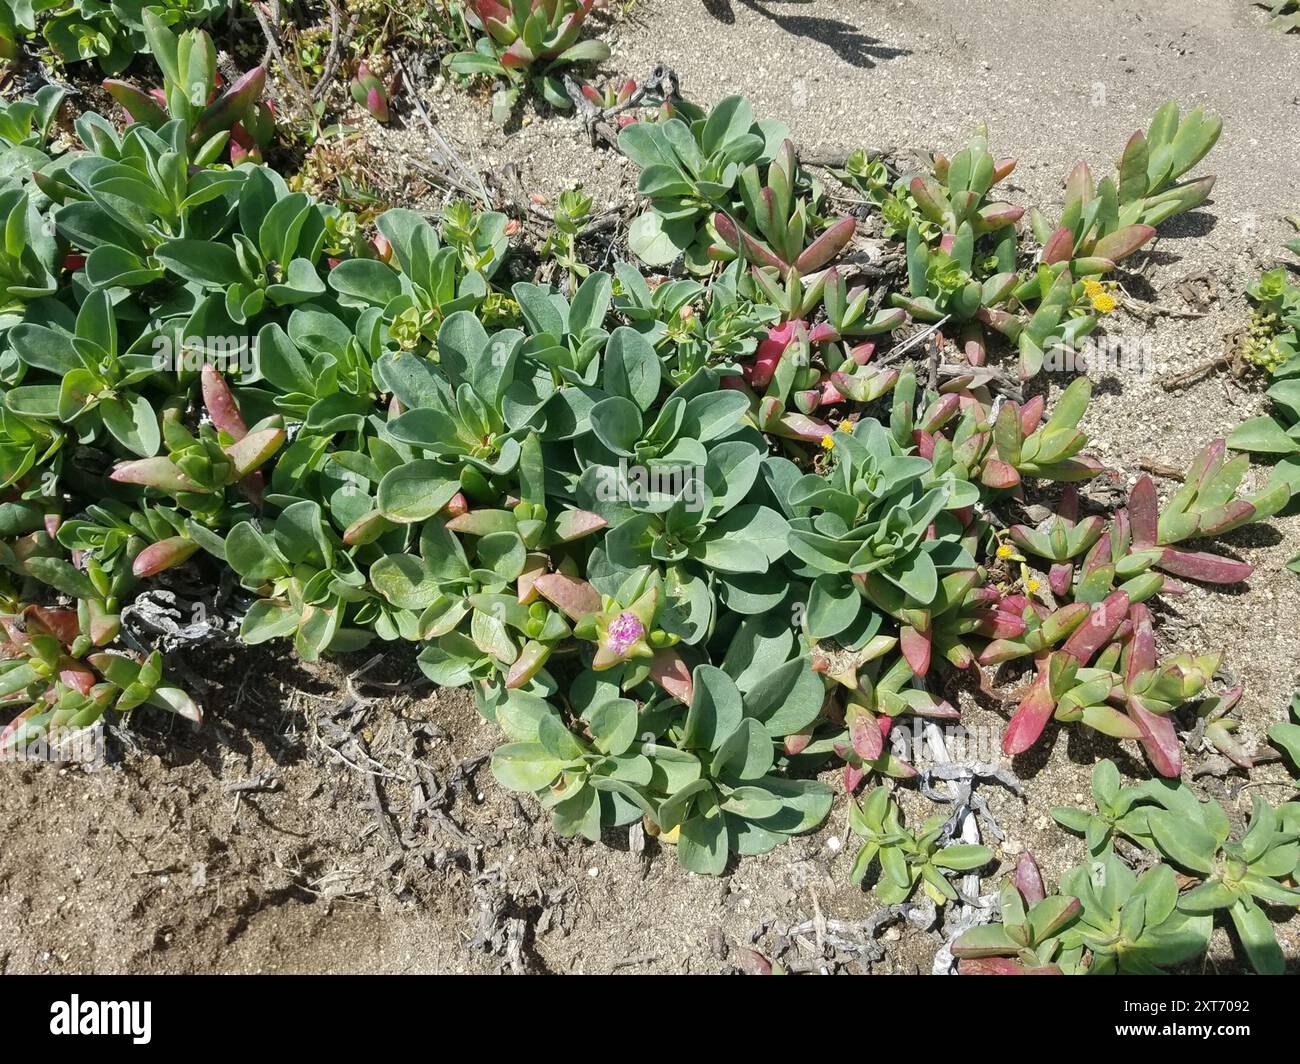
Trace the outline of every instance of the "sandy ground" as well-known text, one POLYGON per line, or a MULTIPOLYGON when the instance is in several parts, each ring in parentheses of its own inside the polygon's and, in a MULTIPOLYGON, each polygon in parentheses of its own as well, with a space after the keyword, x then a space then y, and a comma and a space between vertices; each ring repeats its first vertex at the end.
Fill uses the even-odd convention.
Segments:
MULTIPOLYGON (((409 660, 390 660, 365 678, 398 681, 400 688, 362 687, 366 709, 346 709, 339 668, 310 673, 275 656, 243 652, 228 662, 194 663, 215 685, 207 700, 210 722, 199 735, 158 733, 143 719, 138 750, 96 773, 0 765, 0 973, 94 971, 730 971, 742 946, 770 949, 781 930, 815 915, 861 920, 877 903, 846 883, 853 847, 845 832, 843 799, 822 831, 712 881, 684 873, 651 841, 639 855, 623 831, 600 846, 554 839, 534 805, 514 802, 476 762, 498 739, 462 696, 415 685, 409 660), (276 771, 278 791, 230 791, 230 784, 276 771), (362 736, 373 762, 360 762, 330 723, 362 736), (413 812, 446 784, 450 796, 435 818, 413 812), (433 772, 423 793, 413 786, 415 758, 433 772)), ((977 120, 987 121, 996 154, 1019 158, 1008 198, 1054 211, 1063 177, 1077 157, 1106 172, 1128 136, 1168 97, 1221 114, 1225 133, 1201 170, 1219 175, 1211 204, 1169 225, 1132 284, 1134 294, 1189 317, 1115 317, 1108 334, 1148 346, 1162 374, 1211 358, 1246 317, 1241 288, 1278 256, 1286 214, 1300 208, 1300 39, 1267 31, 1261 12, 1244 2, 995 1, 870 3, 863 0, 641 0, 610 31, 610 73, 643 75, 661 61, 675 69, 688 96, 701 102, 744 91, 759 113, 782 117, 810 156, 866 145, 958 149, 977 120), (1179 290, 1191 278, 1212 286, 1213 299, 1194 307, 1179 290)), ((1218 649, 1247 691, 1239 716, 1253 741, 1283 715, 1300 667, 1300 587, 1283 566, 1300 548, 1300 519, 1230 535, 1228 549, 1257 567, 1249 585, 1226 594, 1196 590, 1164 611, 1164 636, 1192 650, 1218 649)), ((1131 475, 1141 460, 1185 465, 1203 444, 1262 408, 1258 392, 1216 376, 1174 393, 1153 374, 1102 376, 1086 424, 1099 458, 1131 475)), ((426 98, 439 128, 472 163, 493 168, 515 159, 525 188, 550 198, 577 181, 603 207, 627 203, 630 167, 613 153, 590 151, 575 119, 530 110, 506 133, 489 124, 481 103, 435 83, 426 98)), ((1003 867, 1030 848, 1050 880, 1082 856, 1082 844, 1049 824, 1050 806, 1083 801, 1095 758, 1113 756, 1125 771, 1146 775, 1135 751, 1063 732, 1012 766, 1027 783, 1024 801, 993 785, 982 789, 1005 831, 1003 867)), ((891 927, 877 972, 928 970, 937 941, 912 927, 891 927)), ((421 150, 423 133, 412 118, 402 132, 375 131, 372 142, 412 197, 429 187, 400 168, 400 150, 421 150)), ((1242 777, 1202 778, 1197 785, 1239 813, 1250 808, 1242 777)), ((1004 715, 961 694, 965 725, 998 733, 1004 715)), ((1232 943, 1218 931, 1206 969, 1232 966, 1232 943)), ((811 943, 790 952, 797 966, 817 971, 822 959, 811 943)), ((1300 958, 1300 920, 1280 928, 1288 956, 1300 958)), ((1278 765, 1259 767, 1251 778, 1276 783, 1286 777, 1278 765)))

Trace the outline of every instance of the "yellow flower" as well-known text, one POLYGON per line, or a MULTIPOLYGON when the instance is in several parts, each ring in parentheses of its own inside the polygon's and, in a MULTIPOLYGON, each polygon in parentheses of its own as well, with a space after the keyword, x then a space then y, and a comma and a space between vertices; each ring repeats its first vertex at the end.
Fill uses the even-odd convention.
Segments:
POLYGON ((1088 278, 1083 281, 1084 292, 1089 298, 1094 299, 1105 291, 1100 282, 1092 278, 1088 278))
POLYGON ((820 446, 824 449, 828 451, 832 450, 834 446, 834 441, 831 435, 824 435, 820 441, 820 446))
POLYGON ((1093 308, 1103 315, 1109 314, 1115 310, 1117 303, 1113 296, 1103 291, 1090 297, 1093 308))
POLYGON ((996 552, 996 556, 1000 559, 1009 559, 1015 556, 1015 550, 1009 544, 1003 543, 998 545, 996 552))
POLYGON ((1031 577, 1026 583, 1026 590, 1028 594, 1035 594, 1039 591, 1041 586, 1040 581, 1036 578, 1031 577))

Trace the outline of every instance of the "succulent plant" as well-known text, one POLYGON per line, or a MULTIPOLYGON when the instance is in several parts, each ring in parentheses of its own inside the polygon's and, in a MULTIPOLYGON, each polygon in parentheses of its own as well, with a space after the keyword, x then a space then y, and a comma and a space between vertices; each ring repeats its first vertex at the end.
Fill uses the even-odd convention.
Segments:
MULTIPOLYGON (((705 117, 690 121, 681 116, 652 124, 636 123, 619 134, 619 149, 641 168, 637 191, 649 200, 649 209, 634 222, 629 233, 629 247, 648 266, 665 266, 684 254, 689 267, 704 272, 712 268, 707 252, 712 242, 707 225, 716 212, 738 209, 741 177, 749 167, 771 163, 789 135, 784 126, 769 120, 756 121, 747 99, 736 95, 720 101, 705 117)), ((788 226, 788 214, 778 217, 772 210, 771 225, 788 226)), ((751 194, 766 200, 754 177, 750 179, 751 194)), ((768 188, 775 207, 775 190, 768 188)))
POLYGON ((1300 892, 1285 883, 1293 878, 1300 851, 1300 803, 1288 803, 1274 809, 1256 795, 1249 824, 1239 840, 1232 840, 1229 816, 1215 800, 1200 801, 1190 788, 1178 781, 1152 781, 1136 787, 1122 788, 1118 772, 1112 762, 1103 761, 1094 769, 1093 790, 1097 814, 1074 808, 1053 809, 1053 816, 1067 829, 1085 834, 1093 854, 1109 852, 1114 835, 1121 834, 1182 869, 1194 886, 1177 897, 1178 911, 1200 917, 1226 908, 1251 963, 1260 974, 1280 974, 1285 964, 1267 917, 1258 905, 1300 906, 1300 892))
POLYGON ((1269 26, 1284 32, 1290 32, 1300 30, 1300 4, 1295 0, 1257 0, 1255 6, 1264 8, 1270 16, 1269 26))
POLYGON ((951 873, 976 871, 994 861, 993 852, 984 846, 959 843, 943 844, 944 814, 933 816, 922 825, 919 834, 909 831, 904 824, 901 809, 891 798, 887 789, 880 787, 870 792, 860 804, 851 804, 849 812, 849 824, 854 833, 865 839, 855 859, 850 879, 860 884, 874 862, 879 862, 881 871, 874 889, 878 898, 887 905, 905 902, 919 886, 937 906, 959 898, 957 890, 948 880, 951 873))
POLYGON ((181 120, 193 163, 200 166, 216 159, 229 142, 233 157, 237 146, 244 155, 248 149, 235 143, 236 127, 252 138, 258 150, 269 141, 273 126, 267 105, 261 100, 266 74, 261 66, 251 69, 218 96, 216 52, 211 36, 201 30, 187 30, 177 36, 154 8, 144 8, 142 14, 143 33, 163 74, 162 89, 144 90, 129 82, 107 79, 102 85, 135 122, 158 132, 171 121, 181 120))
MULTIPOLYGON (((121 72, 140 52, 155 51, 156 39, 150 32, 150 20, 169 27, 193 28, 212 22, 228 11, 230 0, 170 0, 166 3, 147 7, 142 4, 110 3, 99 0, 31 0, 6 6, 16 17, 13 24, 29 36, 39 27, 46 41, 60 60, 66 63, 93 59, 109 76, 121 72)), ((0 37, 5 19, 0 16, 0 37)))
POLYGON ((201 711, 184 691, 164 683, 161 656, 156 652, 144 658, 99 650, 112 641, 121 625, 117 618, 98 615, 87 600, 80 600, 75 609, 28 606, 18 615, 0 617, 7 638, 0 645, 0 701, 6 704, 31 702, 0 731, 0 750, 7 753, 52 735, 59 742, 97 723, 108 710, 124 713, 145 703, 200 723, 201 711))
POLYGON ((354 100, 363 106, 378 122, 387 123, 390 117, 388 95, 383 84, 370 69, 366 62, 361 62, 350 84, 350 91, 354 100))
POLYGON ((1062 953, 1061 932, 1078 920, 1082 906, 1078 898, 1063 894, 1046 895, 1040 872, 1031 854, 1021 854, 1012 878, 1004 883, 999 893, 999 922, 975 926, 962 933, 952 944, 952 953, 959 961, 959 972, 963 975, 1009 975, 1064 974, 1058 961, 1062 953))
POLYGON ((1290 709, 1295 722, 1285 722, 1274 724, 1268 733, 1269 741, 1285 752, 1296 770, 1300 772, 1300 699, 1293 696, 1290 709))
POLYGON ((485 35, 476 40, 474 52, 457 52, 447 59, 448 68, 460 75, 494 75, 507 83, 493 95, 492 112, 494 120, 505 125, 528 81, 535 80, 548 103, 563 110, 573 106, 556 71, 566 65, 584 62, 602 62, 610 56, 608 46, 602 41, 580 38, 582 26, 595 0, 471 0, 465 12, 472 26, 485 35))
MULTIPOLYGON (((834 765, 851 793, 870 777, 916 776, 892 738, 901 718, 954 720, 945 685, 975 683, 992 695, 991 668, 1031 669, 1006 738, 1010 753, 1026 748, 1053 717, 1143 742, 1157 773, 1181 768, 1175 710, 1195 704, 1193 738, 1247 765, 1231 714, 1241 692, 1215 685, 1218 655, 1157 650, 1150 600, 1192 581, 1233 583, 1250 567, 1185 546, 1277 512, 1284 490, 1237 499, 1245 467, 1212 444, 1162 509, 1153 482, 1139 479, 1126 508, 1084 515, 1070 490, 1047 521, 1002 528, 1007 507, 1034 505, 1045 482, 1084 482, 1099 471, 1080 426, 1090 387, 1080 379, 1055 398, 994 399, 976 348, 966 349, 970 372, 926 388, 887 334, 906 323, 906 307, 881 308, 848 244, 857 220, 837 217, 778 124, 759 120, 739 97, 704 112, 674 97, 670 112, 622 130, 650 204, 636 231, 701 277, 649 278, 631 262, 597 270, 579 236, 588 201, 577 189, 561 199, 554 241, 560 287, 524 280, 506 262, 517 223, 453 200, 434 222, 401 208, 379 214, 373 237, 357 216, 293 190, 239 138, 259 121, 248 82, 216 100, 209 41, 184 33, 161 51, 166 97, 119 89, 141 118, 123 132, 96 114, 76 119, 81 148, 47 159, 43 148, 54 96, 0 115, 0 133, 25 162, 0 180, 8 216, 6 326, 0 333, 0 602, 15 620, 7 675, 22 736, 152 696, 188 712, 151 655, 128 656, 114 643, 121 613, 150 586, 240 584, 244 642, 288 641, 308 661, 380 640, 411 642, 422 674, 437 686, 463 686, 510 740, 492 760, 497 778, 552 810, 558 832, 591 838, 638 820, 689 869, 713 875, 825 820, 833 792, 812 774, 834 765), (24 640, 72 602, 80 614, 69 640, 24 640), (228 136, 246 153, 218 163, 228 136)), ((1028 361, 1088 329, 1086 258, 1105 237, 1080 225, 1069 255, 1017 278, 1014 211, 988 202, 999 172, 981 141, 882 198, 954 311, 964 298, 950 262, 980 284, 1006 273, 1012 286, 959 321, 1015 342, 1028 361)), ((943 819, 909 831, 884 792, 872 792, 852 820, 867 840, 859 871, 879 859, 882 897, 953 899, 949 873, 983 866, 988 850, 948 846, 943 819)), ((1097 936, 1157 876, 1063 924, 1048 917, 1005 958, 1028 968, 1129 964, 1097 936)), ((532 38, 569 34, 585 4, 485 5, 491 58, 554 60, 532 38)), ((1123 831, 1144 844, 1159 791, 1148 785, 1080 824, 1092 843, 1123 831)), ((1212 861, 1223 884, 1244 883, 1222 846, 1212 861)), ((1165 926, 1124 916, 1126 942, 1165 926)), ((1141 194, 1164 196, 1172 168, 1141 194)), ((1007 896, 1006 924, 1025 927, 1007 896)))

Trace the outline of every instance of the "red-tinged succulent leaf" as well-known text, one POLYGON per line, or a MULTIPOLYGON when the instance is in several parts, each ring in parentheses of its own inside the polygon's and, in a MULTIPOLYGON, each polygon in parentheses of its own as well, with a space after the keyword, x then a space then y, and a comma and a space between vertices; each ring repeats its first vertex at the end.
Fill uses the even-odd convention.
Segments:
POLYGON ((572 619, 578 620, 601 609, 601 596, 594 586, 584 580, 561 573, 545 573, 535 579, 534 586, 540 594, 572 619))
POLYGON ((237 441, 243 439, 248 430, 228 383, 215 366, 205 363, 201 369, 201 388, 205 407, 214 426, 237 441))
POLYGON ((61 666, 59 673, 59 679, 69 687, 88 697, 97 679, 94 672, 69 659, 66 666, 61 666))
POLYGON ((982 666, 992 666, 1023 657, 1031 652, 1023 642, 1015 639, 998 639, 990 642, 982 649, 977 658, 978 664, 982 666))
POLYGON ((1042 671, 1014 713, 1005 730, 1002 743, 1003 753, 1009 756, 1017 755, 1031 748, 1041 735, 1055 707, 1048 685, 1047 673, 1042 671))
POLYGON ((843 768, 843 778, 846 793, 852 795, 861 785, 867 774, 866 766, 856 766, 850 763, 846 763, 843 768))
POLYGON ((1244 693, 1244 685, 1237 685, 1218 695, 1217 717, 1227 716, 1238 703, 1244 693))
POLYGON ((493 509, 480 509, 467 511, 452 518, 446 522, 446 529, 461 535, 483 536, 501 532, 514 532, 517 524, 514 514, 507 510, 493 509))
POLYGON ((1022 635, 1026 628, 1026 622, 1020 614, 1006 609, 981 609, 974 614, 979 620, 978 634, 988 639, 1001 640, 1015 639, 1022 635))
POLYGON ((362 516, 349 525, 342 535, 343 543, 349 546, 359 546, 369 544, 397 526, 392 522, 388 521, 377 509, 362 516))
POLYGON ((775 431, 784 436, 819 443, 834 432, 833 426, 803 414, 791 412, 782 416, 775 431))
POLYGON ((250 433, 224 449, 239 478, 245 477, 268 461, 284 444, 286 437, 285 429, 279 428, 266 428, 250 433))
POLYGON ((1020 474, 1015 468, 1000 459, 990 458, 985 463, 980 476, 981 483, 989 487, 997 489, 1011 489, 1020 483, 1020 474))
POLYGON ((1114 271, 1116 264, 1112 260, 1096 256, 1086 256, 1072 260, 1070 266, 1072 274, 1076 277, 1081 278, 1100 275, 1114 271))
POLYGON ((1035 904, 1047 897, 1038 864, 1030 853, 1026 852, 1020 855, 1013 877, 1014 884, 1024 900, 1029 905, 1035 904))
POLYGON ((165 109, 158 104, 151 94, 128 82, 114 79, 107 79, 102 82, 102 88, 121 105, 133 121, 141 123, 155 130, 169 119, 165 109))
POLYGON ((1015 169, 1017 165, 1017 160, 1013 158, 1006 158, 997 162, 994 168, 991 186, 999 183, 1012 173, 1015 169))
POLYGON ((1016 223, 1023 215, 1026 208, 1005 202, 994 202, 986 205, 979 210, 977 230, 990 231, 1016 223))
POLYGON ((33 604, 23 609, 22 614, 29 633, 42 633, 54 636, 65 646, 70 645, 80 633, 80 625, 76 610, 53 608, 33 604))
POLYGON ((1041 261, 1045 264, 1053 264, 1068 261, 1073 254, 1074 234, 1068 227, 1058 227, 1049 237, 1044 245, 1041 257, 1041 261))
POLYGON ((1255 513, 1255 506, 1249 501, 1242 499, 1231 499, 1224 505, 1202 512, 1198 527, 1198 535, 1212 537, 1248 522, 1255 513))
POLYGON ((913 178, 909 188, 921 211, 929 220, 941 223, 945 215, 945 210, 939 199, 941 192, 928 178, 919 175, 913 178))
POLYGON ((812 729, 793 733, 786 736, 783 742, 784 753, 789 756, 794 756, 803 752, 811 742, 813 737, 812 729))
POLYGON ((138 578, 144 579, 165 570, 181 564, 198 550, 199 545, 196 541, 180 536, 176 536, 156 542, 145 548, 137 555, 132 564, 132 572, 138 578))
POLYGON ((1216 749, 1239 767, 1248 770, 1253 767, 1253 757, 1228 729, 1219 722, 1215 722, 1206 726, 1205 736, 1216 749))
POLYGON ((552 647, 530 639, 525 645, 508 671, 505 680, 505 688, 516 689, 527 685, 543 666, 551 654, 552 647))
POLYGON ((1102 704, 1084 707, 1080 719, 1083 724, 1105 735, 1115 738, 1140 740, 1142 736, 1141 730, 1131 717, 1122 713, 1110 705, 1102 704))
POLYGON ((1166 717, 1152 713, 1140 704, 1138 698, 1130 697, 1127 701, 1128 713, 1142 733, 1141 742, 1151 763, 1160 774, 1169 778, 1177 778, 1182 771, 1181 749, 1173 722, 1166 717))
POLYGON ((875 352, 876 346, 874 342, 868 341, 852 347, 848 352, 848 357, 855 365, 862 366, 866 365, 871 359, 875 352))
POLYGON ((976 313, 976 319, 992 328, 999 333, 1009 338, 1014 339, 1018 336, 1023 324, 1020 318, 1014 314, 997 308, 981 307, 976 313))
POLYGON ((794 264, 797 272, 802 276, 816 271, 839 255, 852 238, 856 228, 856 220, 851 216, 844 216, 828 228, 801 253, 794 264))
POLYGON ((1145 604, 1138 603, 1132 606, 1130 613, 1132 624, 1132 634, 1129 646, 1128 680, 1131 684, 1140 674, 1155 667, 1156 663, 1156 644, 1152 616, 1145 604))
POLYGON ((170 492, 186 492, 196 490, 196 486, 169 458, 162 456, 127 461, 119 464, 111 474, 110 479, 116 482, 154 488, 170 492))
MULTIPOLYGON (((1078 602, 1068 604, 1056 610, 1042 620, 1041 630, 1048 645, 1054 645, 1085 622, 1091 610, 1087 603, 1078 602)), ((1036 610, 1040 609, 1034 604, 1036 610)))
POLYGON ((446 504, 441 512, 449 518, 454 518, 462 515, 468 512, 469 508, 469 504, 465 495, 461 492, 457 492, 446 504))
POLYGON ((573 509, 562 511, 556 518, 554 524, 556 538, 561 542, 569 542, 580 539, 597 531, 607 525, 607 520, 599 515, 589 511, 573 509))
POLYGON ((649 676, 663 691, 685 705, 689 705, 693 697, 693 680, 690 670, 676 651, 669 649, 656 651, 649 668, 649 676))
POLYGON ((367 90, 364 104, 368 112, 378 121, 382 123, 388 122, 390 116, 387 98, 380 86, 373 86, 367 90))
POLYGON ((1045 409, 1045 397, 1040 394, 1020 405, 1020 416, 1022 432, 1027 436, 1036 431, 1042 419, 1045 409))
POLYGON ((828 323, 822 322, 813 326, 808 335, 808 343, 815 344, 838 341, 840 336, 836 329, 828 323))
POLYGON ((1185 484, 1193 484, 1199 487, 1204 487, 1223 465, 1226 448, 1226 439, 1217 437, 1206 445, 1194 460, 1185 477, 1185 484))
POLYGON ((900 649, 914 675, 922 677, 928 673, 932 654, 932 644, 931 631, 904 624, 900 626, 900 649))
POLYGON ((1085 161, 1079 160, 1074 166, 1067 177, 1065 185, 1065 206, 1067 210, 1076 204, 1085 204, 1094 198, 1094 184, 1090 168, 1085 161))
POLYGON ((955 720, 960 719, 960 711, 945 700, 940 700, 927 705, 914 707, 910 710, 915 716, 935 720, 955 720))
POLYGON ((1157 563, 1157 567, 1176 576, 1204 583, 1229 585, 1240 582, 1248 578, 1253 573, 1253 567, 1246 563, 1203 552, 1188 552, 1167 548, 1157 563))
POLYGON ((242 120, 262 94, 265 85, 266 73, 265 68, 259 65, 238 78, 223 95, 205 109, 196 121, 191 139, 194 143, 203 144, 215 134, 229 129, 234 122, 242 120))
POLYGON ((24 724, 32 717, 46 710, 40 702, 29 707, 20 713, 0 731, 0 751, 7 750, 14 742, 16 737, 22 729, 24 724))
POLYGON ((746 380, 756 388, 765 388, 770 381, 782 356, 794 337, 797 329, 805 324, 796 319, 781 324, 770 329, 766 338, 759 343, 753 362, 745 367, 744 374, 746 380))
POLYGON ((801 413, 810 414, 816 410, 821 404, 821 395, 819 390, 813 388, 794 392, 791 397, 796 407, 801 413))
POLYGON ((1132 254, 1156 236, 1156 231, 1153 226, 1141 224, 1134 224, 1116 230, 1099 239, 1090 251, 1090 256, 1104 258, 1117 262, 1132 254))
POLYGON ((509 8, 496 0, 473 0, 473 9, 480 22, 485 24, 489 19, 494 20, 504 25, 510 22, 511 14, 509 8))
POLYGON ((1127 508, 1134 548, 1141 550, 1155 545, 1158 534, 1158 499, 1154 482, 1150 476, 1143 474, 1131 489, 1127 508))
POLYGON ((884 738, 878 721, 871 713, 860 711, 853 714, 849 721, 849 737, 854 752, 865 761, 874 761, 882 755, 884 738))
POLYGON ((831 377, 823 377, 818 383, 818 394, 820 405, 830 405, 844 401, 845 397, 836 387, 831 377))
POLYGON ((720 211, 714 214, 714 229, 726 245, 737 255, 743 255, 746 260, 756 266, 770 266, 776 268, 783 278, 789 267, 787 263, 745 230, 737 227, 730 217, 720 211))
POLYGON ((1073 582, 1074 567, 1072 563, 1056 563, 1051 565, 1048 576, 1050 589, 1059 598, 1063 598, 1068 594, 1073 582))
POLYGON ((1074 631, 1062 648, 1064 652, 1076 658, 1080 665, 1086 665, 1114 636, 1121 623, 1127 615, 1130 607, 1130 600, 1126 591, 1117 590, 1091 609, 1087 620, 1074 631))
POLYGON ((1060 481, 1078 481, 1091 479, 1101 473, 1103 468, 1100 462, 1095 458, 1084 456, 1054 462, 1038 464, 1037 471, 1039 476, 1060 481))
POLYGON ((516 584, 518 602, 522 605, 529 605, 540 598, 540 593, 536 587, 536 580, 548 571, 549 565, 549 558, 544 554, 536 553, 527 555, 524 570, 517 579, 516 584))
POLYGON ((501 65, 507 69, 526 69, 535 61, 536 56, 520 36, 501 54, 500 59, 501 65))

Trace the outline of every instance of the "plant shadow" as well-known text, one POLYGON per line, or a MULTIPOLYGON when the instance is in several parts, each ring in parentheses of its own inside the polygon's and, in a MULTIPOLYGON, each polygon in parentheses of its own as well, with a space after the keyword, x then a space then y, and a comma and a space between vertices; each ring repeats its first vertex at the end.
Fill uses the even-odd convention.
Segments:
MULTIPOLYGON (((810 39, 826 45, 852 66, 867 69, 873 68, 878 62, 910 54, 910 50, 891 46, 867 34, 852 24, 839 19, 805 14, 792 14, 780 9, 798 5, 807 6, 815 0, 734 0, 766 18, 788 33, 810 39)), ((730 26, 736 21, 733 0, 704 0, 704 5, 709 14, 719 22, 730 26)))

